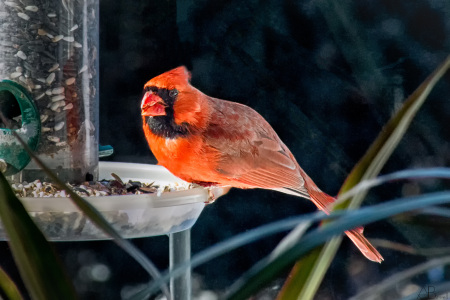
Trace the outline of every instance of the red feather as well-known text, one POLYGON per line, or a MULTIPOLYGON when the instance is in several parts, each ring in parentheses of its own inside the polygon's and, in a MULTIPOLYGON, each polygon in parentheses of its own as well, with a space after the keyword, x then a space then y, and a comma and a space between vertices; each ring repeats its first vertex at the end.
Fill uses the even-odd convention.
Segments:
MULTIPOLYGON (((189 182, 194 182, 203 184, 241 188, 257 188, 270 189, 296 195, 310 200, 320 209, 329 214, 328 206, 336 200, 320 190, 306 173, 302 170, 292 154, 265 119, 253 109, 241 104, 209 97, 189 84, 190 75, 185 67, 180 67, 153 78, 144 87, 165 101, 166 108, 162 116, 158 114, 148 120, 150 114, 143 109, 143 127, 149 145, 159 164, 164 166, 175 175, 189 182), (170 98, 171 91, 177 98, 170 98)), ((381 262, 383 258, 364 236, 362 227, 345 232, 367 258, 374 261, 381 262)), ((145 97, 141 106, 145 106, 145 97)))

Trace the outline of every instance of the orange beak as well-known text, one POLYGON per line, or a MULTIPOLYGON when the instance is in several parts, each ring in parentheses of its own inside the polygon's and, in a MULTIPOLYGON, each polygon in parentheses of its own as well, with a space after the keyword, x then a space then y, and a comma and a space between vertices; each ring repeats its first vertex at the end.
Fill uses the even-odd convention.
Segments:
POLYGON ((156 95, 151 92, 146 92, 142 100, 141 105, 141 115, 144 116, 161 116, 166 115, 165 109, 167 106, 164 102, 162 98, 157 95, 156 95))

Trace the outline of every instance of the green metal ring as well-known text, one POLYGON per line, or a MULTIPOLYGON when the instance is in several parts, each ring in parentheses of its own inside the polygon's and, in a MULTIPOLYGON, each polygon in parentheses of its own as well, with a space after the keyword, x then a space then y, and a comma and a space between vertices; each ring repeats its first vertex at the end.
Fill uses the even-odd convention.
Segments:
POLYGON ((36 151, 41 133, 41 128, 40 115, 37 108, 27 90, 21 85, 15 82, 8 80, 0 80, 0 92, 5 91, 11 93, 17 101, 19 105, 22 117, 22 126, 18 129, 14 129, 0 128, 0 159, 3 159, 8 165, 5 175, 13 175, 21 170, 30 162, 31 158, 13 134, 14 131, 24 140, 33 151, 36 151))

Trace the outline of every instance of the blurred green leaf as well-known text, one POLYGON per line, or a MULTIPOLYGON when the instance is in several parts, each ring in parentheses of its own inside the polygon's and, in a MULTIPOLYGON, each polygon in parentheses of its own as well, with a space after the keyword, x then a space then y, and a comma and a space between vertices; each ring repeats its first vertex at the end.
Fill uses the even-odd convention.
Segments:
POLYGON ((23 298, 21 294, 16 285, 8 275, 1 267, 0 269, 0 289, 3 295, 5 295, 6 299, 9 300, 22 300, 23 298))
MULTIPOLYGON (((390 290, 397 288, 399 284, 407 280, 412 278, 417 275, 425 272, 436 267, 444 266, 450 264, 450 256, 443 256, 445 257, 436 258, 425 262, 402 271, 397 272, 385 279, 381 282, 375 285, 373 285, 354 296, 348 300, 373 300, 380 299, 384 294, 390 290)), ((417 291, 416 296, 417 298, 417 291)))
MULTIPOLYGON (((409 96, 400 109, 389 121, 384 127, 376 139, 362 158, 353 169, 341 188, 339 194, 345 193, 357 184, 362 181, 373 178, 379 173, 385 164, 405 133, 417 112, 420 108, 438 81, 447 71, 450 66, 450 56, 448 56, 444 62, 409 96)), ((336 206, 335 209, 351 208, 355 208, 359 207, 367 192, 361 192, 353 197, 350 205, 343 203, 336 206)))
MULTIPOLYGON (((391 155, 410 125, 414 117, 437 82, 447 71, 450 66, 450 55, 410 96, 384 127, 378 136, 362 158, 353 169, 347 178, 340 190, 339 195, 343 194, 351 189, 360 182, 376 177, 391 155)), ((341 237, 335 237, 324 245, 320 247, 322 250, 316 253, 316 259, 309 258, 309 264, 306 268, 310 276, 301 275, 308 280, 296 281, 288 281, 282 290, 279 299, 294 299, 292 298, 284 298, 284 295, 291 295, 293 290, 298 291, 297 295, 297 299, 312 299, 318 289, 333 258, 334 258, 342 239, 341 237)), ((334 208, 335 210, 344 209, 354 209, 359 207, 367 193, 367 190, 358 192, 349 201, 337 203, 334 208)), ((299 272, 306 272, 298 267, 293 268, 299 272)), ((296 277, 295 271, 291 276, 296 277)), ((304 266, 305 263, 298 262, 304 266)))
POLYGON ((76 299, 75 289, 64 270, 60 261, 54 250, 46 240, 44 236, 31 219, 21 202, 15 195, 3 174, 0 173, 0 217, 8 236, 13 256, 22 278, 30 294, 33 299, 44 299, 48 300, 53 299, 57 300, 62 299, 76 299))
POLYGON ((333 222, 320 227, 310 232, 300 239, 300 241, 291 248, 275 258, 267 257, 259 262, 238 280, 230 289, 227 299, 231 299, 235 300, 246 299, 265 285, 279 276, 295 262, 298 258, 306 255, 318 246, 328 241, 331 237, 339 235, 346 230, 377 221, 405 212, 421 209, 425 207, 450 203, 450 192, 438 192, 412 197, 407 197, 372 206, 362 208, 358 210, 350 210, 333 222))
MULTIPOLYGON (((106 234, 112 238, 114 242, 138 262, 154 279, 159 279, 161 276, 159 270, 154 265, 143 253, 127 240, 123 239, 96 208, 83 198, 78 195, 63 182, 39 159, 22 139, 14 131, 13 133, 28 153, 41 169, 47 174, 54 184, 58 185, 60 188, 65 190, 70 196, 70 198, 81 211, 99 228, 106 234)), ((170 293, 166 284, 163 281, 160 286, 167 299, 170 299, 170 293)))
MULTIPOLYGON (((391 119, 385 126, 367 152, 353 169, 341 188, 339 195, 348 191, 360 182, 366 180, 373 178, 378 174, 400 141, 410 124, 415 115, 437 82, 446 72, 450 66, 450 55, 414 92, 405 102, 401 108, 391 119)), ((327 270, 336 253, 341 241, 342 237, 335 237, 324 245, 319 247, 319 250, 307 257, 307 261, 299 261, 290 275, 291 278, 296 278, 299 280, 288 280, 281 293, 278 299, 300 299, 305 300, 312 299, 320 285, 327 270), (298 274, 300 272, 305 274, 298 274)), ((353 196, 350 201, 342 202, 335 205, 334 209, 354 209, 359 207, 367 192, 363 190, 353 196)), ((233 299, 243 299, 235 295, 244 295, 249 296, 260 288, 261 285, 255 284, 251 285, 247 283, 241 285, 241 292, 238 288, 233 294, 233 299)), ((278 273, 263 267, 260 274, 253 274, 248 280, 254 283, 263 282, 267 282, 269 277, 268 273, 270 272, 273 280, 278 273)), ((271 262, 269 265, 276 270, 280 271, 282 268, 271 262)))
MULTIPOLYGON (((219 256, 227 253, 235 249, 266 237, 270 235, 294 228, 298 228, 299 224, 308 225, 312 222, 327 220, 348 215, 349 211, 336 211, 331 215, 326 215, 322 212, 298 216, 267 224, 237 235, 227 240, 221 242, 200 252, 192 257, 191 261, 177 266, 170 272, 165 272, 160 280, 167 281, 172 277, 177 277, 188 269, 196 267, 219 256)), ((363 182, 354 187, 352 190, 344 194, 343 197, 349 197, 355 193, 364 190, 396 180, 435 178, 450 179, 450 168, 431 168, 427 169, 404 170, 381 176, 372 180, 363 182)), ((148 297, 157 291, 160 282, 156 281, 149 286, 142 290, 130 299, 140 299, 148 297)), ((275 250, 270 254, 269 259, 278 251, 275 250)), ((429 211, 427 209, 422 209, 421 213, 429 211)))

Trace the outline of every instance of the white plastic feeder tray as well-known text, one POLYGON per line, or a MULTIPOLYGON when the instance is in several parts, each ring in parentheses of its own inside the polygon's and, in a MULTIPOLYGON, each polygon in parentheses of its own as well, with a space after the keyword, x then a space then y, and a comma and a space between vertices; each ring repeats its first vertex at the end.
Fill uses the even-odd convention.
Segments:
MULTIPOLYGON (((193 226, 204 207, 204 203, 208 198, 208 191, 202 188, 196 188, 180 191, 166 192, 159 195, 151 194, 85 197, 89 202, 102 213, 123 238, 133 238, 163 235, 187 230, 193 226)), ((27 197, 21 199, 25 207, 49 240, 60 241, 102 240, 109 238, 85 217, 69 198, 54 197, 48 198, 31 198, 27 197)), ((99 162, 99 179, 113 179, 110 173, 116 173, 125 183, 129 180, 164 185, 186 184, 182 180, 176 177, 163 167, 154 165, 110 162, 99 162)), ((0 227, 0 240, 7 240, 4 230, 0 227)))

